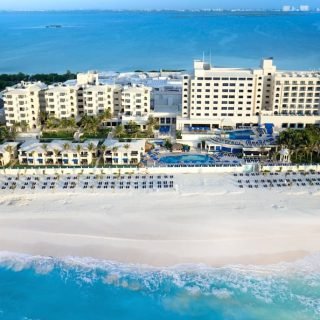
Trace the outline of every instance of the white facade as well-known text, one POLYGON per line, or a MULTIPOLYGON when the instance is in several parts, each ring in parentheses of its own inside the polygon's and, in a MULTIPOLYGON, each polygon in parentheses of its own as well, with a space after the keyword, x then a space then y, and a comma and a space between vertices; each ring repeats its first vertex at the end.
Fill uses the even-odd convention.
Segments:
POLYGON ((309 5, 300 5, 299 8, 299 10, 303 12, 307 12, 311 10, 310 9, 309 5))
POLYGON ((45 109, 49 117, 54 117, 59 119, 70 118, 76 118, 79 114, 80 104, 78 101, 78 96, 80 87, 76 85, 70 85, 56 84, 58 85, 49 86, 45 93, 45 103, 46 101, 45 109))
POLYGON ((283 13, 284 12, 288 12, 293 11, 293 10, 292 6, 288 5, 284 5, 282 8, 283 13))
POLYGON ((56 165, 75 166, 88 165, 92 164, 93 160, 97 155, 98 140, 88 140, 83 143, 73 143, 60 140, 55 140, 49 143, 41 143, 37 141, 28 141, 21 145, 18 152, 18 157, 20 165, 31 165, 35 166, 56 165))
POLYGON ((39 127, 40 123, 39 119, 40 111, 44 110, 45 106, 44 99, 44 90, 46 89, 46 85, 40 82, 23 82, 13 87, 9 87, 5 90, 3 94, 5 114, 6 124, 9 127, 16 123, 20 123, 22 122, 27 123, 30 129, 35 129, 39 127))
POLYGON ((134 164, 136 165, 141 162, 142 158, 145 153, 145 140, 137 140, 129 142, 120 142, 116 140, 107 139, 103 144, 106 150, 104 152, 103 158, 105 164, 110 164, 115 165, 119 164, 124 165, 134 164))
POLYGON ((143 86, 125 86, 122 91, 121 100, 121 113, 126 116, 133 116, 135 117, 148 116, 151 110, 151 88, 143 86))
POLYGON ((112 115, 118 115, 121 108, 121 86, 117 85, 92 85, 86 86, 83 90, 83 108, 84 114, 91 116, 96 116, 101 114, 109 108, 112 115))
POLYGON ((312 115, 319 115, 320 103, 320 72, 278 72, 274 75, 273 88, 273 98, 272 109, 275 114, 289 114, 312 115))
POLYGON ((194 75, 185 75, 183 79, 182 117, 193 119, 220 117, 248 117, 260 113, 263 109, 267 110, 271 109, 270 104, 270 98, 272 82, 272 76, 276 69, 273 65, 271 59, 267 59, 263 61, 260 69, 215 68, 208 64, 201 61, 195 61, 194 66, 194 75))
POLYGON ((256 125, 270 122, 281 128, 290 127, 303 127, 307 124, 318 124, 320 119, 319 114, 320 72, 289 72, 277 71, 271 58, 262 61, 260 69, 252 69, 213 68, 208 64, 201 61, 195 61, 193 75, 183 75, 182 115, 177 120, 177 129, 182 130, 189 127, 208 130, 215 128, 231 127, 245 125, 256 125), (296 116, 290 119, 284 115, 296 116), (298 115, 304 115, 303 117, 295 117, 298 115))
POLYGON ((77 84, 82 86, 90 84, 90 85, 94 85, 99 83, 99 75, 98 73, 93 71, 90 71, 86 73, 78 73, 77 76, 77 84))

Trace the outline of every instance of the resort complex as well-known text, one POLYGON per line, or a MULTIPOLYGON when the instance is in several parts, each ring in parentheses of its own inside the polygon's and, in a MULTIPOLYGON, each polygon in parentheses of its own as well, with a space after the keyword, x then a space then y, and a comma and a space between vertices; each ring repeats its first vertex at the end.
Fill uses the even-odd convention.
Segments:
MULTIPOLYGON (((290 162, 294 147, 283 133, 288 129, 296 131, 314 128, 314 135, 320 124, 320 72, 294 71, 278 71, 271 58, 262 60, 260 68, 248 69, 213 67, 204 61, 194 61, 194 72, 174 71, 118 73, 111 72, 99 73, 95 72, 79 73, 76 79, 49 85, 39 82, 22 82, 7 88, 2 93, 5 125, 3 139, 9 141, 17 140, 17 143, 5 142, 0 147, 1 166, 5 166, 12 162, 17 165, 38 166, 92 166, 107 165, 142 166, 187 165, 238 164, 253 161, 275 161, 290 162), (169 159, 169 152, 192 152, 189 157, 169 159)), ((318 141, 309 142, 314 145, 310 155, 320 146, 318 141)))

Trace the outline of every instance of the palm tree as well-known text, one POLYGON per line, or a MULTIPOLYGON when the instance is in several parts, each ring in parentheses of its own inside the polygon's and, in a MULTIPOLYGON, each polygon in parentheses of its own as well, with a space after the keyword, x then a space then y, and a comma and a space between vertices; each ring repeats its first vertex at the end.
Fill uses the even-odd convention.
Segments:
POLYGON ((104 155, 107 148, 105 144, 102 144, 100 148, 101 153, 104 155))
POLYGON ((96 146, 92 143, 89 143, 88 146, 88 151, 91 152, 93 157, 95 157, 96 146))
POLYGON ((26 132, 27 131, 29 127, 27 122, 25 121, 21 121, 19 125, 22 132, 26 132))
POLYGON ((149 128, 153 131, 154 129, 158 129, 159 127, 159 121, 151 115, 148 118, 148 120, 146 124, 148 128, 149 128))
POLYGON ((107 108, 103 113, 99 115, 99 119, 100 123, 101 124, 106 121, 111 119, 112 117, 111 109, 109 108, 107 108))
POLYGON ((79 155, 80 155, 82 150, 82 146, 79 144, 77 144, 76 149, 76 150, 78 154, 79 155))
POLYGON ((124 133, 125 133, 123 125, 120 125, 116 126, 114 131, 114 135, 116 138, 120 138, 123 137, 124 133))
POLYGON ((48 150, 48 144, 44 143, 43 145, 42 143, 42 148, 45 152, 46 154, 48 150))
POLYGON ((127 151, 130 147, 130 145, 129 144, 125 144, 124 147, 127 151))
POLYGON ((118 147, 116 146, 115 145, 112 149, 112 150, 115 154, 118 150, 118 147))
POLYGON ((67 151, 68 150, 70 149, 70 144, 68 143, 64 143, 63 146, 63 150, 67 151))
POLYGON ((7 128, 8 127, 0 127, 0 141, 7 139, 9 136, 9 132, 7 128))
POLYGON ((54 153, 56 159, 59 155, 60 153, 60 150, 58 149, 54 149, 53 151, 54 153))
POLYGON ((45 124, 46 128, 51 129, 55 129, 59 127, 60 125, 61 120, 60 122, 60 120, 56 118, 51 116, 52 117, 47 118, 45 122, 45 124))
POLYGON ((126 128, 128 133, 132 135, 132 136, 136 138, 140 132, 140 126, 135 122, 131 120, 127 123, 126 128))

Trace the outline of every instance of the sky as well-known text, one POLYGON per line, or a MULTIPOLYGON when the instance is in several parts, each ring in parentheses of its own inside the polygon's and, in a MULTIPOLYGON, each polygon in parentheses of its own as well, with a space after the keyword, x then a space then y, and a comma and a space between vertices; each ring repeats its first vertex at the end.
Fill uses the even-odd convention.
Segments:
POLYGON ((0 10, 57 10, 61 9, 65 10, 78 9, 194 9, 217 8, 224 8, 228 9, 233 8, 251 8, 256 9, 261 8, 272 9, 280 8, 285 4, 297 6, 301 4, 307 4, 313 7, 320 7, 320 0, 89 0, 14 0, 10 1, 6 0, 0 0, 0 10))

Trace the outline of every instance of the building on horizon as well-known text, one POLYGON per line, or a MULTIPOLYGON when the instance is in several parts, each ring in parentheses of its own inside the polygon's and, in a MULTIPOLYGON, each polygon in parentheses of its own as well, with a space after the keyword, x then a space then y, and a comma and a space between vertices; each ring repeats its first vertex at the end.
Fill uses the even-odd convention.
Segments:
POLYGON ((299 11, 304 12, 309 12, 310 10, 310 9, 309 5, 300 5, 299 7, 299 11))
POLYGON ((294 7, 293 7, 290 5, 285 5, 282 7, 282 11, 285 12, 289 12, 294 11, 294 7))

